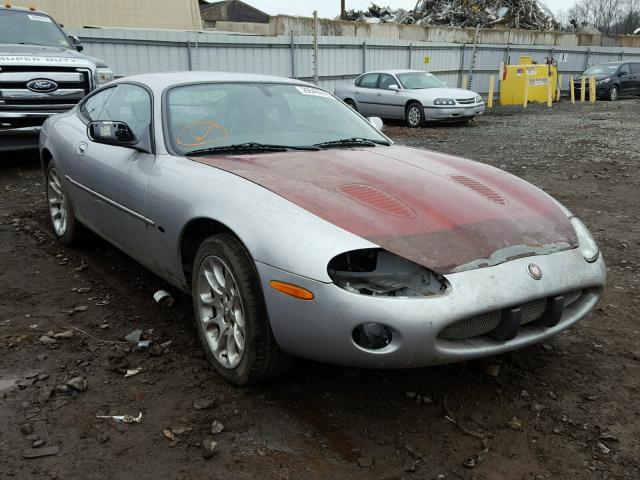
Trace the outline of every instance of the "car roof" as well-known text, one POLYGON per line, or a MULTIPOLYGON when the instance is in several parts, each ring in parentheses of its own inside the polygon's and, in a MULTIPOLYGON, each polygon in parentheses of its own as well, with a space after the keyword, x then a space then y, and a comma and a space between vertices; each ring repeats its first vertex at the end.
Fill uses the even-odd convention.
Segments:
POLYGON ((295 79, 276 76, 256 74, 229 72, 205 71, 178 71, 174 72, 150 73, 129 76, 118 79, 113 83, 130 82, 137 82, 147 85, 153 89, 161 90, 174 85, 190 83, 225 82, 233 83, 233 82, 272 83, 280 83, 320 88, 313 84, 295 79))
POLYGON ((387 74, 396 75, 404 73, 419 73, 424 74, 430 72, 420 71, 422 70, 400 69, 388 69, 386 70, 377 70, 369 71, 363 74, 378 73, 383 73, 387 74))
POLYGON ((24 12, 41 14, 48 15, 47 13, 36 9, 35 9, 16 6, 7 6, 6 4, 2 4, 1 6, 0 4, 0 9, 7 10, 24 12))

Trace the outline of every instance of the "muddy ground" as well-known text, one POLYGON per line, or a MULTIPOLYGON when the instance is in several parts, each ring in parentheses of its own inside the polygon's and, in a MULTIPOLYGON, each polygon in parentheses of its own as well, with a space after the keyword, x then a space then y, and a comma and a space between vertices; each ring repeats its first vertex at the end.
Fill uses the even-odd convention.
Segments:
POLYGON ((216 478, 337 479, 347 478, 416 479, 640 479, 640 335, 638 281, 640 246, 640 100, 580 106, 530 107, 524 115, 519 109, 499 109, 467 126, 442 126, 410 131, 398 124, 387 127, 387 133, 399 142, 472 158, 508 170, 545 189, 582 217, 598 240, 609 267, 609 282, 603 301, 585 321, 547 343, 495 359, 490 363, 469 363, 406 371, 369 371, 341 368, 300 361, 290 376, 255 388, 235 388, 224 383, 206 366, 193 324, 190 301, 104 242, 94 238, 84 250, 63 249, 53 241, 43 201, 43 183, 36 158, 2 154, 0 165, 0 420, 0 478, 138 478, 216 478), (143 329, 155 343, 172 342, 165 350, 136 352, 122 338, 135 329, 143 329), (213 459, 203 459, 200 441, 209 436, 213 420, 224 424, 224 432, 214 436, 220 451, 213 459), (96 415, 134 414, 143 413, 142 422, 127 425, 96 419, 96 415), (155 304, 151 295, 164 287, 177 297, 172 309, 155 304), (71 331, 71 337, 44 344, 40 337, 71 331), (143 373, 127 378, 113 368, 143 368, 143 373), (40 453, 58 447, 58 454, 32 459, 22 457, 40 453), (194 409, 205 399, 214 400, 210 408, 194 409), (476 459, 474 469, 462 465, 468 457, 476 459), (162 433, 173 429, 175 441, 162 433))

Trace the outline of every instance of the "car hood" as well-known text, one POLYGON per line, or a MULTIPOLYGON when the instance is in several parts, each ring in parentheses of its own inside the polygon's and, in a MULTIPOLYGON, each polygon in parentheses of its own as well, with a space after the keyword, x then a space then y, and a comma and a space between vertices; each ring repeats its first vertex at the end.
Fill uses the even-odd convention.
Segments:
MULTIPOLYGON (((357 149, 334 149, 315 152, 291 152, 253 155, 193 157, 193 160, 233 173, 264 187, 323 219, 372 242, 389 251, 441 273, 448 273, 493 265, 524 256, 550 253, 577 247, 577 239, 565 212, 556 201, 540 190, 515 176, 486 165, 438 153, 398 146, 357 149)), ((284 236, 296 232, 280 232, 284 236)))
POLYGON ((422 97, 431 99, 440 98, 467 99, 474 98, 478 95, 474 92, 469 90, 458 88, 428 88, 424 89, 408 89, 404 91, 411 95, 418 95, 422 97))

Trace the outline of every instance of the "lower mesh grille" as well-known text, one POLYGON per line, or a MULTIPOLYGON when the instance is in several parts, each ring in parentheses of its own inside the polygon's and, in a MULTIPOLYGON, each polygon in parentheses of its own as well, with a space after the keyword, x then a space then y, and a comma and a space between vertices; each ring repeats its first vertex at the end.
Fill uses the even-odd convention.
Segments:
MULTIPOLYGON (((490 333, 497 327, 500 322, 502 310, 496 310, 463 319, 448 326, 439 333, 438 338, 449 340, 459 340, 472 338, 490 333)), ((545 311, 547 304, 546 297, 526 304, 520 305, 522 312, 521 325, 525 325, 533 322, 541 318, 545 311)), ((577 291, 564 294, 564 306, 565 308, 574 303, 581 297, 583 291, 577 291)))

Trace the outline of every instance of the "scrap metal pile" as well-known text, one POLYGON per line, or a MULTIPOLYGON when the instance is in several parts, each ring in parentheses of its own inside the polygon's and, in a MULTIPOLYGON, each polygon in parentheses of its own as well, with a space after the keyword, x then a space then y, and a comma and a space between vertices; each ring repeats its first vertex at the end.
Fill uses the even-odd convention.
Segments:
POLYGON ((553 30, 559 26, 550 10, 536 0, 419 0, 413 10, 395 9, 379 6, 373 3, 369 9, 365 11, 348 10, 345 14, 345 19, 351 21, 361 21, 371 23, 393 23, 427 25, 439 25, 463 27, 474 27, 478 25, 483 28, 497 27, 532 30, 553 30))

